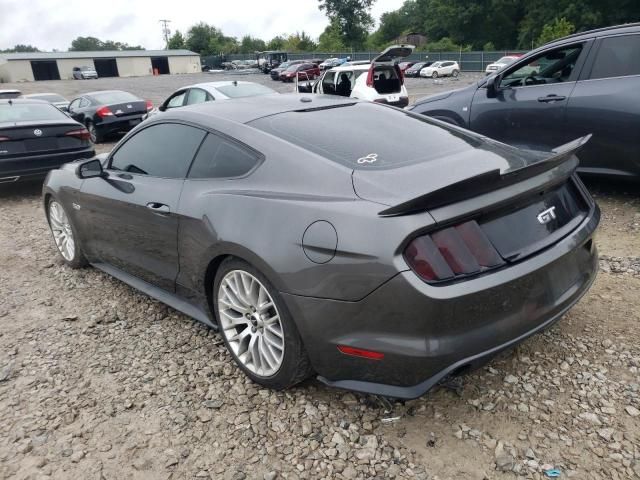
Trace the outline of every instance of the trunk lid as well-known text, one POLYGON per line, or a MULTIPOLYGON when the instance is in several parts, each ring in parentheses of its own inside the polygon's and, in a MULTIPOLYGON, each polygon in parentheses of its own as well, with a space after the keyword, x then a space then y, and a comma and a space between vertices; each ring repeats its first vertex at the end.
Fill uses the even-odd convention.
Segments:
POLYGON ((114 115, 119 117, 137 114, 147 114, 147 106, 145 101, 131 101, 127 102, 117 103, 106 105, 113 113, 114 115))
POLYGON ((29 122, 6 123, 0 124, 0 137, 5 137, 9 140, 0 141, 0 160, 16 157, 20 157, 32 155, 41 155, 45 153, 51 153, 86 148, 89 143, 75 136, 65 135, 69 132, 85 128, 75 122, 70 122, 49 121, 36 124, 29 122))
POLYGON ((416 47, 412 45, 408 45, 402 44, 400 45, 393 45, 388 47, 371 61, 372 64, 379 63, 387 63, 392 62, 398 59, 408 57, 416 47))

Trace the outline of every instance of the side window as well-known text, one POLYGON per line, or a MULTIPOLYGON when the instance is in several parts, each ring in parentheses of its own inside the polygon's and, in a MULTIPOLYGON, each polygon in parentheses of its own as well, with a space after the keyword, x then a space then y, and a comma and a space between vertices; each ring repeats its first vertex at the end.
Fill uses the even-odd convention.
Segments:
POLYGON ((550 84, 569 81, 574 79, 575 75, 574 69, 578 59, 582 51, 582 45, 574 45, 549 51, 548 51, 531 59, 526 65, 521 65, 510 71, 502 78, 501 87, 517 87, 550 84))
POLYGON ((111 157, 110 165, 111 169, 144 175, 167 178, 185 178, 191 162, 199 145, 206 134, 203 130, 181 124, 165 123, 151 126, 141 130, 119 147, 111 157))
POLYGON ((212 134, 208 134, 197 155, 189 172, 189 178, 195 179, 210 178, 229 178, 242 176, 249 172, 260 160, 259 156, 254 152, 231 141, 225 139, 218 135, 212 134))
POLYGON ((330 71, 325 74, 322 81, 323 93, 326 94, 335 94, 336 92, 335 88, 336 72, 330 71))
POLYGON ((69 105, 69 110, 71 110, 79 108, 81 99, 78 98, 78 99, 73 100, 69 105))
POLYGON ((89 106, 90 104, 89 100, 88 100, 84 97, 80 99, 79 107, 81 108, 85 108, 89 106))
POLYGON ((183 106, 185 97, 187 91, 186 90, 175 94, 166 102, 166 109, 169 109, 183 106))
POLYGON ((640 34, 603 38, 591 72, 590 79, 596 79, 636 75, 640 75, 640 34))
POLYGON ((198 88, 193 88, 189 90, 186 104, 189 105, 203 103, 209 100, 209 94, 205 90, 198 88))

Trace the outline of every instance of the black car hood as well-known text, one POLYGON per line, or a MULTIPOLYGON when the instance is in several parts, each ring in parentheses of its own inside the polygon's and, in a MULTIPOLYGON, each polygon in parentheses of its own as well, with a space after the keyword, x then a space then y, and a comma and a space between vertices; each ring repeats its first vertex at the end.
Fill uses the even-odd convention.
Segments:
POLYGON ((479 143, 474 146, 471 142, 466 149, 431 160, 390 169, 356 169, 352 174, 354 190, 360 198, 393 207, 380 213, 384 215, 404 214, 414 210, 417 204, 433 206, 449 202, 454 202, 456 198, 469 197, 479 191, 499 188, 504 184, 519 180, 552 168, 566 161, 573 162, 571 169, 577 168, 577 160, 573 154, 587 142, 590 135, 560 147, 552 153, 518 149, 486 138, 479 138, 479 143))

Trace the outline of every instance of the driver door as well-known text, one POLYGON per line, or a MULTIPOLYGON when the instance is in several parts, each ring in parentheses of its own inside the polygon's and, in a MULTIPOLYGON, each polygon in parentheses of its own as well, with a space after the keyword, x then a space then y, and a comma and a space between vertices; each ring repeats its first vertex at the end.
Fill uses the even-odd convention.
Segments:
POLYGON ((589 41, 548 50, 540 54, 517 63, 496 77, 496 94, 494 99, 489 97, 487 88, 479 88, 474 95, 470 116, 470 129, 502 142, 523 148, 542 150, 550 150, 573 139, 565 126, 566 108, 590 46, 589 41))

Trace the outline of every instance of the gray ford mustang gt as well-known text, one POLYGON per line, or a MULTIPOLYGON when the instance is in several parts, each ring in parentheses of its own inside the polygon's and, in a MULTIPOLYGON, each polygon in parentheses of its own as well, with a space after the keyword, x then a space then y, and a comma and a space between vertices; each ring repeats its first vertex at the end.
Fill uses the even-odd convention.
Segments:
POLYGON ((587 292, 597 272, 597 253, 592 237, 599 221, 599 209, 575 173, 578 162, 575 153, 589 138, 582 138, 547 153, 518 150, 457 127, 388 106, 333 97, 281 95, 203 104, 168 112, 133 129, 108 155, 68 164, 48 174, 42 194, 52 235, 65 263, 74 268, 89 264, 218 330, 236 363, 255 382, 278 390, 293 385, 314 373, 327 385, 399 398, 416 398, 449 376, 461 374, 555 322, 587 292))

